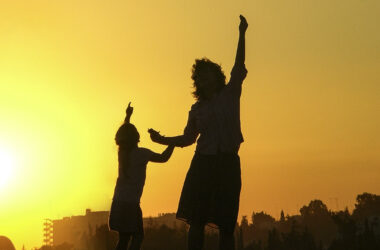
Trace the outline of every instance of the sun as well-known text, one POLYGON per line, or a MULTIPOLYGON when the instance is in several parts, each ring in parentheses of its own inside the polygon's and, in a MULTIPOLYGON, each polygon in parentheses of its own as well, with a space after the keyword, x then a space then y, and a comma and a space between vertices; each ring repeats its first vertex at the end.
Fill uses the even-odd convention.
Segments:
POLYGON ((13 155, 10 151, 5 150, 5 149, 0 147, 0 191, 1 191, 7 187, 7 186, 10 182, 14 171, 15 163, 15 159, 13 155))

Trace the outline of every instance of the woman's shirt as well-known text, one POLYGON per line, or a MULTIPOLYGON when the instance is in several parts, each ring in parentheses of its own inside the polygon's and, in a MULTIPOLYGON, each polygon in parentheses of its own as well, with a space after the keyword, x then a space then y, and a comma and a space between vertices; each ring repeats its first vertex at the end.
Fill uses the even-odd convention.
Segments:
POLYGON ((113 199, 118 200, 130 202, 135 202, 139 203, 141 198, 146 177, 146 167, 149 160, 153 152, 151 150, 144 148, 140 148, 136 147, 138 148, 133 149, 130 153, 120 150, 118 155, 119 159, 119 175, 115 187, 113 199))
POLYGON ((240 100, 242 84, 247 72, 244 66, 235 66, 231 73, 231 78, 228 84, 215 96, 209 100, 201 100, 193 104, 189 112, 188 121, 184 131, 184 135, 179 137, 179 145, 186 146, 194 143, 198 136, 196 151, 203 154, 216 154, 219 152, 226 152, 237 153, 243 140, 240 121, 240 100))

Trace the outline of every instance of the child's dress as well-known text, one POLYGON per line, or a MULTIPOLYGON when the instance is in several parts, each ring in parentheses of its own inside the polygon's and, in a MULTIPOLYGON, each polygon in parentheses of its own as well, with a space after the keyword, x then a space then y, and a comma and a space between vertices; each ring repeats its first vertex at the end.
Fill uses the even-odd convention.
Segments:
POLYGON ((142 212, 140 206, 140 200, 145 182, 146 174, 146 166, 153 152, 149 149, 136 147, 129 154, 124 150, 120 150, 118 154, 119 164, 119 173, 114 193, 113 200, 110 211, 109 224, 110 229, 121 232, 138 232, 143 230, 142 212))

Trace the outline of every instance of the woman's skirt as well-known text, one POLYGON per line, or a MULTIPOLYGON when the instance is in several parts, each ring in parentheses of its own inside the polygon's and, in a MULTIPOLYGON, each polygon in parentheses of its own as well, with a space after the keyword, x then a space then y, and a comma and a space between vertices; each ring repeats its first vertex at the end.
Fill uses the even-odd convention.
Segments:
POLYGON ((216 155, 203 155, 196 152, 193 158, 185 180, 181 195, 177 214, 177 218, 185 221, 190 224, 194 223, 214 225, 218 227, 229 228, 233 229, 236 225, 239 207, 239 202, 241 186, 241 182, 240 159, 237 153, 219 153, 216 155))
POLYGON ((139 203, 121 201, 119 200, 113 200, 112 202, 109 219, 109 228, 116 231, 121 232, 143 232, 143 225, 142 212, 139 203))

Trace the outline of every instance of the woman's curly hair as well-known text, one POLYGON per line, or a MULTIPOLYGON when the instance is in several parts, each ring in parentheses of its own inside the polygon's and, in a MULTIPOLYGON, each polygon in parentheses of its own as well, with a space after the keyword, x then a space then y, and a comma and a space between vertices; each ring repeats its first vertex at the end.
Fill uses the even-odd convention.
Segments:
POLYGON ((220 65, 213 62, 207 58, 204 58, 200 59, 196 59, 195 62, 192 67, 192 75, 191 77, 194 82, 193 83, 195 90, 192 95, 198 100, 206 98, 201 87, 198 81, 211 72, 214 74, 216 83, 217 83, 217 87, 216 91, 219 92, 225 85, 226 76, 224 74, 220 65))

